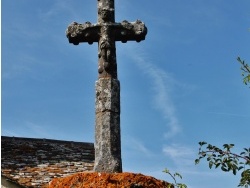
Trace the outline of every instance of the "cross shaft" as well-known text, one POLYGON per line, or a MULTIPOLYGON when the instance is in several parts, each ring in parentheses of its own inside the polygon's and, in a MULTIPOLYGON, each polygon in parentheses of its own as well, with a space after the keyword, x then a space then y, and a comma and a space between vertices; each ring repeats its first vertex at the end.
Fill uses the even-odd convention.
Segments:
POLYGON ((139 20, 133 22, 129 22, 125 20, 120 23, 115 23, 115 17, 114 0, 97 0, 98 16, 98 21, 96 25, 86 21, 84 24, 78 24, 76 21, 69 25, 66 31, 66 35, 70 43, 77 45, 81 42, 87 42, 91 44, 94 42, 98 42, 98 79, 96 82, 96 109, 95 142, 95 165, 94 170, 100 172, 122 172, 121 150, 120 129, 120 84, 117 78, 117 74, 116 51, 115 42, 120 41, 124 43, 128 41, 139 41, 144 40, 147 33, 147 29, 144 23, 139 20))

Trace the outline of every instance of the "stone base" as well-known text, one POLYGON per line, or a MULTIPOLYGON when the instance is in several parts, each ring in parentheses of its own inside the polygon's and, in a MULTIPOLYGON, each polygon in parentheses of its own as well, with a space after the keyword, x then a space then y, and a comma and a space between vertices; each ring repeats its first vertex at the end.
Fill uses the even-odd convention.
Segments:
POLYGON ((95 138, 95 162, 94 171, 101 172, 115 173, 116 172, 122 172, 121 148, 120 131, 120 85, 118 79, 106 78, 100 78, 96 83, 96 115, 95 138))
POLYGON ((170 187, 168 188, 173 188, 175 187, 171 184, 165 181, 160 180, 153 177, 144 175, 142 174, 124 172, 126 173, 100 173, 94 172, 92 173, 79 173, 69 176, 62 178, 56 178, 51 181, 48 187, 49 188, 63 188, 61 187, 67 188, 71 187, 78 188, 85 188, 89 187, 96 188, 151 188, 163 188, 170 187))

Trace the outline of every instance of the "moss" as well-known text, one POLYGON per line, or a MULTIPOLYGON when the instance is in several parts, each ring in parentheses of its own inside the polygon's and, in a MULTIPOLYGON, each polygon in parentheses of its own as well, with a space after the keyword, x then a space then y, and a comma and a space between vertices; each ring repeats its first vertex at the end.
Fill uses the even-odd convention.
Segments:
POLYGON ((134 187, 147 188, 164 188, 166 187, 170 184, 164 181, 160 180, 159 180, 150 176, 146 176, 142 174, 128 173, 111 173, 113 174, 107 173, 88 172, 84 173, 79 173, 63 178, 57 178, 52 180, 48 186, 47 184, 47 188, 62 188, 60 187, 69 188, 97 188, 95 187, 102 188, 130 188, 134 187))

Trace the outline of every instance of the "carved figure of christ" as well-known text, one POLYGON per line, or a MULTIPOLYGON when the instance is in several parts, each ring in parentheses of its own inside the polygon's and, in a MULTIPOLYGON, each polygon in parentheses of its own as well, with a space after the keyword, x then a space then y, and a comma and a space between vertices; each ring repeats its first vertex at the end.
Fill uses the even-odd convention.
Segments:
POLYGON ((98 42, 98 79, 96 82, 96 90, 95 111, 96 115, 95 124, 95 161, 94 170, 98 172, 106 172, 111 173, 118 172, 122 172, 121 146, 120 125, 120 84, 117 75, 116 50, 115 42, 120 41, 124 43, 128 41, 139 41, 144 40, 147 33, 147 29, 144 23, 139 20, 134 22, 122 21, 120 24, 115 22, 114 0, 97 0, 98 10, 98 24, 91 24, 90 22, 86 22, 83 24, 78 24, 76 21, 69 25, 66 31, 66 35, 70 43, 77 45, 81 42, 87 42, 91 44, 94 42, 98 42))

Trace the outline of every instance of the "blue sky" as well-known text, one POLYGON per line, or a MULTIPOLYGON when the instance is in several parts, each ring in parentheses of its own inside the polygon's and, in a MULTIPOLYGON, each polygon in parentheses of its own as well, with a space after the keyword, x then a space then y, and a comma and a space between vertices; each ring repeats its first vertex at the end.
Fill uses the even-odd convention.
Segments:
MULTIPOLYGON (((139 18, 147 24, 148 30, 146 40, 139 43, 129 42, 125 44, 117 42, 118 77, 121 83, 121 123, 123 171, 140 172, 157 178, 172 181, 162 170, 166 167, 183 175, 183 182, 191 188, 225 187, 230 188, 238 187, 239 177, 217 170, 210 170, 205 160, 199 165, 194 165, 194 161, 197 156, 199 141, 206 141, 217 146, 221 146, 226 143, 232 143, 236 145, 235 152, 240 152, 243 147, 249 147, 250 139, 249 135, 250 109, 249 87, 242 83, 240 64, 235 60, 238 56, 250 63, 250 0, 192 0, 188 1, 180 0, 171 1, 167 0, 150 1, 136 0, 116 0, 116 22, 125 20, 134 21, 139 18)), ((68 43, 65 33, 67 26, 74 21, 81 23, 88 21, 96 24, 97 16, 97 2, 90 0, 52 0, 37 1, 33 0, 2 0, 2 48, 1 52, 2 106, 1 135, 44 138, 90 142, 94 142, 94 126, 95 116, 94 111, 95 90, 94 85, 97 78, 97 44, 89 45, 84 43, 77 46, 68 43)))

